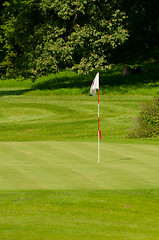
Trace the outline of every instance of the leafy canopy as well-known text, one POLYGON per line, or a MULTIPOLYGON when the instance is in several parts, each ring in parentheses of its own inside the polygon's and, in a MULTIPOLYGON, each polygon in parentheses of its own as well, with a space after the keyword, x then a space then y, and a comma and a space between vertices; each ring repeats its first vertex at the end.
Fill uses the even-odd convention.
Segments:
POLYGON ((124 21, 127 19, 125 13, 114 7, 110 1, 90 0, 26 0, 24 1, 17 0, 5 1, 4 5, 1 29, 3 33, 3 47, 4 57, 1 66, 1 71, 10 76, 19 74, 27 76, 30 75, 35 76, 46 75, 53 72, 57 72, 62 69, 70 69, 78 71, 80 73, 87 73, 96 69, 106 69, 109 63, 113 49, 124 43, 128 36, 128 32, 124 27, 124 21))

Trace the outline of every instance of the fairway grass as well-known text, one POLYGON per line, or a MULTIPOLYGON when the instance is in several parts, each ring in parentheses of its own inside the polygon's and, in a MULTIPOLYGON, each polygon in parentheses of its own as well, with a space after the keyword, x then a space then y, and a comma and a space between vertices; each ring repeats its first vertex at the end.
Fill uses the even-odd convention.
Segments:
MULTIPOLYGON (((17 96, 7 96, 0 97, 0 141, 42 141, 75 141, 96 141, 97 137, 97 111, 98 113, 97 99, 90 96, 83 95, 69 96, 27 96, 23 95, 17 96)), ((128 130, 132 125, 133 118, 135 118, 138 113, 141 102, 145 101, 149 101, 154 98, 150 96, 101 96, 100 101, 100 125, 102 133, 102 140, 124 139, 127 134, 128 130)))
POLYGON ((159 203, 159 190, 117 191, 107 191, 101 190, 95 191, 86 191, 81 191, 6 191, 0 191, 0 239, 7 240, 76 240, 150 240, 159 240, 159 203))
POLYGON ((46 141, 42 142, 0 142, 0 149, 1 154, 0 165, 0 190, 35 190, 39 189, 56 190, 63 190, 116 189, 140 189, 159 188, 159 160, 158 162, 159 150, 158 145, 154 144, 149 144, 113 143, 101 142, 100 147, 100 157, 101 161, 98 165, 97 158, 97 142, 51 142, 46 141))

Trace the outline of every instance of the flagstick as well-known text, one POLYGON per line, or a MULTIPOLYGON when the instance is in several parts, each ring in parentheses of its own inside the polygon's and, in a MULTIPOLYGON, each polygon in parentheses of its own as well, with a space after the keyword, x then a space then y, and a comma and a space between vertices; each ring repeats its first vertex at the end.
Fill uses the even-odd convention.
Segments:
POLYGON ((100 162, 100 137, 99 134, 100 136, 99 122, 99 88, 98 90, 98 165, 100 162))
POLYGON ((90 92, 95 98, 96 92, 97 88, 98 90, 98 165, 100 162, 100 148, 99 144, 100 146, 101 132, 99 126, 99 72, 98 72, 95 77, 91 85, 90 92))

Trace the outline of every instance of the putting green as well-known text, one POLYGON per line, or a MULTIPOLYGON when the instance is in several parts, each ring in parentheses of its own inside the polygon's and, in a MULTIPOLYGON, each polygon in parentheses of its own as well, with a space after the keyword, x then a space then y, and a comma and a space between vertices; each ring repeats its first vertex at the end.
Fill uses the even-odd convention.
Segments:
POLYGON ((97 161, 97 142, 51 142, 45 141, 43 142, 0 142, 0 150, 1 154, 0 161, 0 190, 14 190, 53 189, 57 190, 92 189, 128 189, 155 188, 159 187, 159 149, 157 145, 150 144, 112 143, 101 142, 100 147, 100 165, 97 161))

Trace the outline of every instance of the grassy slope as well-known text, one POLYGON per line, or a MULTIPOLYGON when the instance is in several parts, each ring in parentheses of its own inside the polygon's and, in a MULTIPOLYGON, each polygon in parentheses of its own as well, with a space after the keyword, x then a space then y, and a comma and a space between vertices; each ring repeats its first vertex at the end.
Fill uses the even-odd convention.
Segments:
POLYGON ((143 75, 134 77, 121 78, 120 73, 121 66, 116 66, 112 72, 100 74, 101 83, 100 88, 101 96, 100 103, 102 137, 101 148, 101 164, 97 165, 97 99, 88 96, 89 87, 94 76, 82 77, 78 80, 76 75, 65 74, 39 79, 34 83, 30 81, 20 81, 12 80, 0 82, 0 120, 1 124, 0 145, 1 156, 0 161, 0 205, 0 239, 6 240, 13 239, 17 240, 22 239, 85 239, 107 239, 132 240, 151 239, 155 240, 159 238, 158 213, 158 201, 159 197, 158 186, 158 139, 150 140, 125 140, 125 135, 131 124, 131 119, 139 112, 139 106, 142 101, 149 101, 156 93, 159 85, 158 76, 158 63, 143 66, 143 75), (39 189, 57 189, 57 191, 36 191, 39 189), (76 191, 61 191, 64 189, 76 189, 76 191), (34 189, 34 191, 22 191, 22 189, 34 189), (154 188, 157 190, 138 190, 154 188), (134 189, 128 191, 121 189, 134 189), (106 191, 103 189, 111 189, 106 191))

